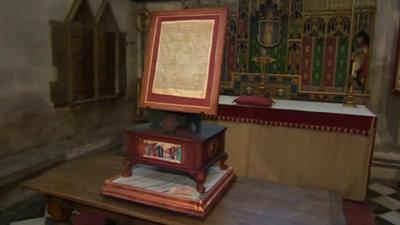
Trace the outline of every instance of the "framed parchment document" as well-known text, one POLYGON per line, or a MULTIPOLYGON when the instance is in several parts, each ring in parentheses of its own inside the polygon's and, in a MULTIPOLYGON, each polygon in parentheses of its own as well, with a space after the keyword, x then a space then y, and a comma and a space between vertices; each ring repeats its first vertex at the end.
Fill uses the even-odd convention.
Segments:
POLYGON ((218 103, 220 79, 223 56, 227 13, 227 8, 213 8, 207 9, 203 8, 201 9, 190 9, 170 11, 156 12, 151 13, 151 21, 146 50, 145 63, 140 100, 140 107, 165 110, 215 115, 218 103))
POLYGON ((395 61, 394 65, 393 76, 393 84, 392 89, 394 94, 400 95, 400 27, 399 30, 398 35, 397 40, 398 38, 397 44, 395 61))

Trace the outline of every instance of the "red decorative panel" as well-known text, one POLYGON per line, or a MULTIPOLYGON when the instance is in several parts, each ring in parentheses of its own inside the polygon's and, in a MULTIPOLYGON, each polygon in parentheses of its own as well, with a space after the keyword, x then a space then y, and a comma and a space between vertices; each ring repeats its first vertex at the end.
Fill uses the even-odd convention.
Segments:
POLYGON ((336 63, 336 55, 337 43, 337 39, 335 38, 328 38, 326 41, 325 60, 324 65, 325 63, 325 73, 323 83, 324 83, 324 87, 330 87, 334 86, 334 82, 336 63))
POLYGON ((370 116, 363 116, 334 113, 324 113, 304 111, 277 109, 264 107, 248 106, 227 105, 219 104, 218 116, 207 116, 206 119, 213 119, 251 123, 264 124, 268 125, 289 127, 305 129, 329 131, 343 133, 350 133, 368 136, 373 134, 376 127, 376 117, 370 116))
POLYGON ((227 65, 227 79, 225 80, 232 80, 233 78, 232 73, 234 72, 236 61, 236 39, 232 37, 228 39, 226 55, 227 65))
POLYGON ((302 70, 302 84, 305 85, 310 85, 311 78, 312 74, 312 60, 313 44, 313 40, 309 38, 304 38, 303 41, 303 51, 302 70))

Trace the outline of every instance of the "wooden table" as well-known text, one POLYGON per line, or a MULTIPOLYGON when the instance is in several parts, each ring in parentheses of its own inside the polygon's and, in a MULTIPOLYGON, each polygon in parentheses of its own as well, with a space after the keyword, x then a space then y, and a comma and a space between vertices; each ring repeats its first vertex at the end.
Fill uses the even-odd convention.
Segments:
POLYGON ((105 180, 121 172, 122 168, 122 157, 105 153, 89 157, 77 159, 66 163, 54 169, 39 177, 26 182, 23 186, 48 195, 48 212, 56 221, 61 222, 67 220, 70 214, 74 210, 100 215, 124 224, 153 224, 186 225, 213 224, 218 225, 255 224, 260 225, 264 224, 279 225, 345 225, 341 204, 341 199, 335 194, 326 190, 303 188, 238 177, 234 184, 212 211, 208 217, 203 220, 172 212, 100 195, 101 188, 105 180))

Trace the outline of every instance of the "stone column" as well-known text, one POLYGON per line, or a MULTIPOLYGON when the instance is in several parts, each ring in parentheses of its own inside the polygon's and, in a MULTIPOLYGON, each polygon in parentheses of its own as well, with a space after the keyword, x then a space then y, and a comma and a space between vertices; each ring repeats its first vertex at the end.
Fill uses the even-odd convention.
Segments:
POLYGON ((377 143, 394 143, 398 140, 400 144, 399 128, 400 112, 400 97, 391 95, 391 81, 393 73, 393 68, 395 56, 395 51, 397 44, 397 37, 399 22, 400 2, 397 0, 386 0, 384 1, 377 1, 377 8, 373 35, 371 38, 373 42, 371 47, 372 51, 370 62, 370 75, 369 88, 371 96, 370 100, 368 102, 368 106, 373 112, 377 114, 379 118, 378 122, 377 143))

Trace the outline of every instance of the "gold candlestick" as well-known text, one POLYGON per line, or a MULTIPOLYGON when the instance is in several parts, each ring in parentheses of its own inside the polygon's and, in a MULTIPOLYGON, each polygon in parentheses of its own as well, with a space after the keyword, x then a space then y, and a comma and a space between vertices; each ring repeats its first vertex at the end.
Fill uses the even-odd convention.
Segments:
POLYGON ((354 108, 357 107, 357 106, 354 101, 353 88, 352 79, 353 78, 349 77, 349 86, 347 94, 345 97, 343 105, 345 107, 350 107, 354 108))
POLYGON ((265 75, 263 74, 261 74, 260 81, 258 88, 258 92, 259 96, 265 96, 266 94, 266 87, 264 79, 265 81, 265 75))

